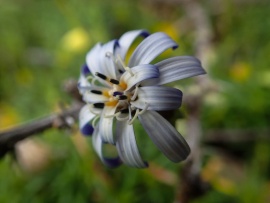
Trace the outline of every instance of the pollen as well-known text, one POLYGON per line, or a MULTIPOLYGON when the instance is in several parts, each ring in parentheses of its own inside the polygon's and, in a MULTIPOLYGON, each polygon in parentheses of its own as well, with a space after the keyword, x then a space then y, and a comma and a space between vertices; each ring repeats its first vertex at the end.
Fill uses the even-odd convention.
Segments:
POLYGON ((127 87, 127 84, 126 83, 121 81, 119 84, 119 85, 124 91, 127 87))
POLYGON ((104 104, 107 106, 116 106, 118 104, 118 100, 111 100, 113 101, 109 101, 104 104))
POLYGON ((102 94, 107 97, 110 97, 109 91, 108 90, 104 90, 103 92, 102 90, 102 94))

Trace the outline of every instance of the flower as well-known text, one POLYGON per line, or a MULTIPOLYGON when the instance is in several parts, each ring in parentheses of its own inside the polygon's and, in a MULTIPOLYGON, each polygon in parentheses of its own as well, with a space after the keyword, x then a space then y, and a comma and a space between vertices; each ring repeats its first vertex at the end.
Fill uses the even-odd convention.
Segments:
POLYGON ((161 86, 164 84, 205 73, 199 60, 191 56, 178 56, 170 58, 154 64, 150 64, 156 57, 169 48, 175 49, 179 46, 165 33, 159 32, 150 35, 146 30, 136 30, 130 31, 121 36, 119 40, 113 40, 105 44, 96 44, 86 57, 86 64, 82 68, 78 84, 79 91, 82 95, 83 99, 87 104, 81 109, 79 119, 81 132, 86 135, 93 135, 93 144, 94 148, 103 163, 110 167, 115 167, 123 163, 132 167, 143 168, 148 166, 146 162, 142 160, 136 142, 133 126, 134 119, 138 119, 153 142, 166 157, 174 162, 179 162, 186 159, 190 152, 190 148, 183 137, 179 133, 171 124, 156 111, 161 111, 177 109, 181 106, 182 96, 182 92, 175 88, 161 86), (113 158, 104 157, 102 150, 104 144, 110 144, 116 146, 119 157, 113 158), (145 38, 136 48, 132 54, 127 64, 125 62, 127 59, 126 55, 134 40, 140 36, 145 38), (114 122, 116 131, 114 136, 113 129, 114 122))

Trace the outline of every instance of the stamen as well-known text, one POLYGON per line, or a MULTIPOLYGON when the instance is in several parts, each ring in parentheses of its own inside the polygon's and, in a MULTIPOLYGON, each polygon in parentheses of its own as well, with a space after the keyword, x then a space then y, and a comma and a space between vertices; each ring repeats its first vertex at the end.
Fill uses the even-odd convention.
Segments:
POLYGON ((97 79, 90 75, 85 78, 91 83, 91 85, 95 86, 95 83, 97 79))
POLYGON ((100 78, 104 80, 108 79, 107 78, 106 76, 98 72, 96 72, 95 75, 100 78))
POLYGON ((110 115, 104 115, 105 118, 117 117, 120 113, 121 112, 117 112, 117 113, 110 115))
POLYGON ((140 110, 138 109, 136 109, 135 115, 133 117, 128 123, 129 125, 133 124, 134 120, 138 117, 139 113, 140 110))
POLYGON ((137 98, 138 94, 138 88, 139 90, 138 85, 135 86, 135 91, 132 97, 131 96, 131 101, 133 101, 137 98))
POLYGON ((92 93, 101 95, 102 93, 102 91, 96 90, 91 90, 92 93))
POLYGON ((129 67, 125 65, 124 61, 122 60, 120 55, 118 53, 116 61, 117 63, 119 61, 123 68, 130 73, 131 76, 134 76, 133 72, 132 72, 130 67, 129 69, 129 67))
POLYGON ((92 121, 92 124, 93 128, 96 128, 97 124, 97 120, 101 117, 100 116, 96 116, 92 121))
POLYGON ((115 79, 110 79, 109 81, 114 84, 117 85, 119 85, 119 81, 115 79))
POLYGON ((148 103, 145 103, 145 105, 144 109, 140 111, 139 109, 136 109, 135 115, 133 117, 128 123, 130 125, 133 123, 138 116, 139 115, 143 114, 147 109, 148 109, 149 105, 148 103))
POLYGON ((90 75, 86 77, 87 80, 91 80, 92 82, 93 77, 90 75))
POLYGON ((103 103, 95 103, 92 105, 96 108, 100 108, 100 109, 104 108, 105 104, 103 103))
POLYGON ((137 114, 141 115, 142 114, 148 109, 149 105, 149 104, 145 102, 145 106, 143 110, 142 110, 137 114))

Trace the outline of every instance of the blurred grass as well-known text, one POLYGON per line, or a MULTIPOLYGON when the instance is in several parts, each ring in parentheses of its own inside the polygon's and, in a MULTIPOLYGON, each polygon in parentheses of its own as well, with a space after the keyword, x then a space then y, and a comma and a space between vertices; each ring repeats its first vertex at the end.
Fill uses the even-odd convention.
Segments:
MULTIPOLYGON (((181 45, 174 54, 190 55, 194 53, 194 31, 181 6, 160 1, 130 1, 118 0, 113 2, 107 1, 92 1, 58 0, 52 1, 13 0, 0 2, 0 129, 41 116, 46 115, 59 109, 59 102, 69 104, 72 100, 63 90, 62 86, 65 79, 78 77, 80 68, 84 64, 86 52, 98 41, 105 42, 113 38, 117 38, 127 30, 145 28, 151 31, 165 31, 181 45)), ((10 154, 0 161, 0 202, 75 202, 173 202, 179 189, 175 183, 162 182, 158 177, 166 172, 177 178, 181 170, 181 164, 173 164, 160 154, 149 139, 145 139, 143 129, 136 124, 139 146, 144 158, 151 161, 154 167, 161 167, 163 173, 152 170, 142 170, 132 169, 125 166, 112 170, 105 168, 100 162, 92 148, 90 139, 78 138, 77 132, 49 130, 33 140, 44 143, 49 149, 48 159, 50 164, 41 170, 34 173, 24 170, 23 163, 18 164, 10 154)), ((213 129, 255 129, 259 136, 263 128, 269 130, 270 108, 270 69, 270 36, 269 3, 246 3, 242 1, 228 1, 218 4, 213 1, 202 1, 214 30, 214 48, 213 61, 206 77, 210 77, 221 86, 221 91, 205 97, 201 118, 204 134, 213 129)), ((194 202, 239 202, 248 203, 269 201, 270 185, 269 178, 269 142, 255 141, 250 146, 243 143, 236 146, 241 152, 249 155, 237 165, 213 149, 207 149, 209 154, 203 161, 203 171, 212 187, 208 193, 194 202), (226 174, 239 169, 242 174, 241 180, 236 180, 226 174)), ((172 85, 185 87, 192 81, 188 79, 172 85)), ((177 115, 185 115, 184 106, 177 115)))

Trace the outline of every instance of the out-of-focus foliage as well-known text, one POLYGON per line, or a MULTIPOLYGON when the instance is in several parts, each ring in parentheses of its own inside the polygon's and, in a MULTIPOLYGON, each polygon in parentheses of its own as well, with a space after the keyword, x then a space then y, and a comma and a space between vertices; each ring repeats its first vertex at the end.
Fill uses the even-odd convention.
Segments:
MULTIPOLYGON (((57 0, 52 1, 10 0, 0 2, 0 129, 60 110, 59 103, 71 104, 72 98, 63 91, 63 81, 69 78, 77 78, 81 67, 85 60, 85 54, 98 41, 104 42, 117 37, 129 30, 144 28, 152 32, 159 31, 166 32, 181 45, 175 53, 167 52, 163 55, 193 55, 195 38, 194 29, 181 4, 177 1, 139 0, 131 1, 119 0, 115 1, 57 0)), ((239 132, 233 136, 248 135, 246 140, 223 147, 231 150, 232 154, 224 154, 212 147, 202 145, 206 155, 203 160, 201 177, 212 185, 207 193, 193 202, 220 203, 232 202, 261 203, 270 202, 270 146, 269 141, 270 103, 270 34, 270 4, 266 1, 236 1, 200 1, 208 16, 214 32, 213 40, 214 48, 211 67, 207 67, 208 76, 219 85, 219 91, 205 95, 201 113, 203 135, 214 129, 218 132, 229 130, 239 132), (256 132, 258 139, 248 141, 249 131, 256 132)), ((52 202, 78 203, 93 202, 173 202, 177 197, 180 183, 181 164, 173 164, 160 154, 148 138, 146 139, 142 128, 137 125, 139 147, 146 160, 151 160, 149 169, 139 170, 123 166, 114 170, 108 169, 103 166, 92 149, 91 140, 80 136, 77 129, 66 131, 49 130, 27 143, 22 143, 18 146, 17 162, 11 154, 0 160, 0 202, 31 202, 35 203, 52 202)), ((176 122, 178 130, 184 133, 186 121, 181 117, 186 114, 183 106, 175 116, 181 116, 176 122)), ((171 85, 185 87, 186 91, 191 80, 187 79, 171 85)))

